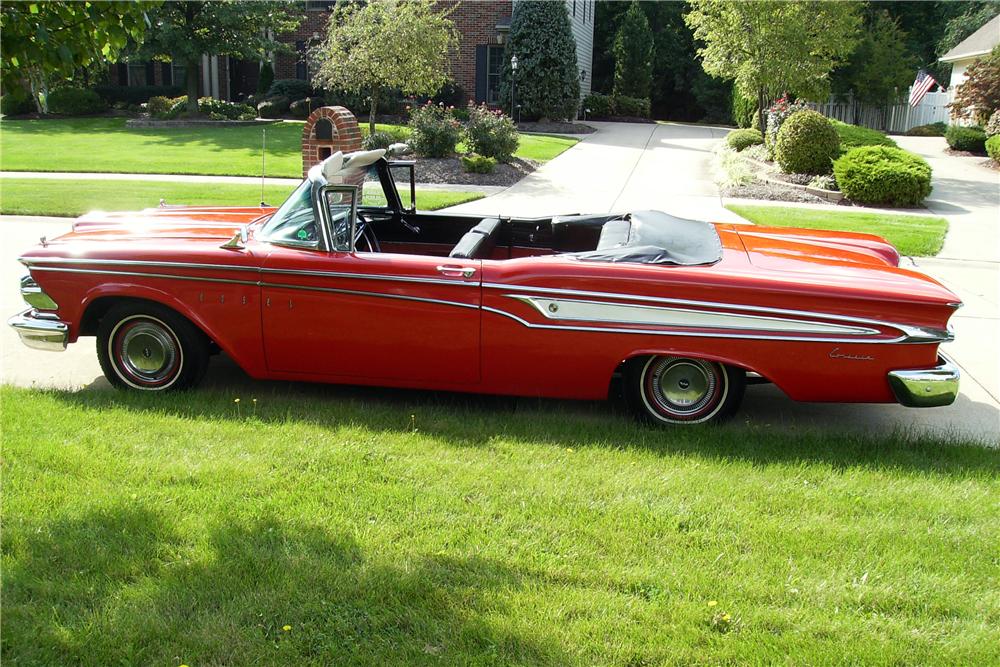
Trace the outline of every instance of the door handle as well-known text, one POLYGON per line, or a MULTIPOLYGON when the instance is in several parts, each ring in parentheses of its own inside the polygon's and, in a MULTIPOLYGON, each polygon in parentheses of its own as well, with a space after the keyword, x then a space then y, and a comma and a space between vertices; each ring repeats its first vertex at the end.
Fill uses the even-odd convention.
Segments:
POLYGON ((450 265, 437 265, 436 270, 443 275, 453 277, 471 278, 475 275, 476 269, 471 267, 466 267, 450 265))

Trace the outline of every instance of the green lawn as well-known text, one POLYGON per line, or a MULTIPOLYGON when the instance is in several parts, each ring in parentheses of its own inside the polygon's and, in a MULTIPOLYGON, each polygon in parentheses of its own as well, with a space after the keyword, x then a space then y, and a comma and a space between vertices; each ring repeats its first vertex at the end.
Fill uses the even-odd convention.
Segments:
MULTIPOLYGON (((84 179, 77 181, 10 178, 1 178, 0 183, 0 214, 75 216, 94 210, 114 211, 139 209, 157 206, 162 197, 169 204, 239 206, 256 206, 260 201, 260 187, 252 185, 146 182, 118 180, 101 181, 84 179)), ((482 198, 484 194, 477 192, 456 192, 417 190, 417 204, 421 210, 434 210, 482 198)), ((279 205, 292 190, 293 186, 265 186, 265 201, 272 205, 279 205)), ((364 203, 371 205, 385 204, 385 198, 376 184, 365 188, 364 203)))
MULTIPOLYGON (((194 174, 260 176, 262 127, 126 129, 124 118, 80 118, 80 119, 0 121, 0 171, 43 171, 194 174)), ((293 121, 266 126, 267 139, 266 172, 268 176, 295 177, 302 175, 300 152, 302 123, 293 121)), ((576 143, 577 139, 523 134, 517 156, 538 160, 549 160, 576 143)))
POLYGON ((764 226, 808 228, 867 233, 881 236, 894 245, 901 254, 909 256, 934 256, 941 250, 948 225, 945 219, 938 217, 888 213, 846 212, 775 206, 727 205, 728 209, 757 224, 764 226))
POLYGON ((789 432, 742 426, 654 431, 636 426, 601 408, 524 400, 514 412, 508 400, 429 398, 426 394, 262 384, 259 392, 208 391, 155 397, 89 389, 78 393, 1 388, 3 436, 3 658, 12 664, 309 665, 587 665, 744 664, 984 665, 1000 663, 998 573, 1000 458, 998 450, 958 443, 789 432))

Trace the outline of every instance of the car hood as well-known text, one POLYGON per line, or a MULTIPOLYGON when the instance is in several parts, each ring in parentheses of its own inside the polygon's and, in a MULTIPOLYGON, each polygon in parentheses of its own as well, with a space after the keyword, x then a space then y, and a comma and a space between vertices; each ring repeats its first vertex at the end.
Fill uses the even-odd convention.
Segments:
POLYGON ((92 212, 77 219, 73 224, 72 231, 47 243, 65 243, 81 241, 137 241, 175 239, 223 240, 231 238, 242 226, 271 213, 276 209, 268 207, 164 207, 133 212, 92 212))

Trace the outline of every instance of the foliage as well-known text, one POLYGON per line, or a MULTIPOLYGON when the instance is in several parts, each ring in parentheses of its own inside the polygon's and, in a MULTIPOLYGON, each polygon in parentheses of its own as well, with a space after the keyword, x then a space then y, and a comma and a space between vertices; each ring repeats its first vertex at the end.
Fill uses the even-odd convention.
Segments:
POLYGON ((468 109, 469 118, 464 131, 464 140, 468 149, 477 154, 489 158, 494 158, 501 162, 508 162, 519 146, 519 137, 516 126, 510 117, 499 110, 492 110, 485 105, 477 105, 469 104, 468 109))
POLYGON ((738 152, 754 145, 763 144, 763 137, 759 130, 755 129, 747 128, 731 131, 726 137, 726 144, 738 152))
POLYGON ((315 86, 369 95, 369 130, 374 133, 378 105, 390 89, 398 89, 405 95, 436 94, 449 79, 449 53, 458 49, 458 37, 447 10, 437 10, 431 0, 411 0, 403 2, 339 3, 331 15, 324 40, 309 53, 316 70, 313 80, 315 86))
POLYGON ((985 152, 985 143, 987 136, 983 129, 975 126, 971 127, 952 125, 946 129, 945 137, 948 144, 952 149, 959 151, 963 151, 981 154, 985 152))
POLYGON ((1000 134, 1000 109, 998 109, 993 111, 986 125, 985 130, 988 137, 991 137, 1000 134))
POLYGON ((106 109, 106 105, 100 96, 92 90, 73 87, 61 87, 49 93, 47 99, 48 108, 51 113, 74 116, 79 115, 86 115, 98 113, 106 109))
POLYGON ((937 3, 956 6, 960 12, 949 19, 945 22, 943 31, 939 30, 938 53, 943 54, 955 47, 979 29, 1000 12, 1000 5, 994 0, 985 2, 937 3))
POLYGON ((296 118, 306 118, 316 109, 325 105, 325 100, 321 97, 313 96, 297 100, 291 103, 289 107, 289 111, 292 116, 296 118))
POLYGON ((394 143, 395 139, 389 132, 377 131, 375 133, 367 134, 362 141, 362 149, 367 150, 386 149, 394 143))
POLYGON ((460 123, 455 119, 450 110, 442 105, 428 103, 411 111, 408 125, 410 129, 410 144, 417 154, 427 157, 448 157, 454 154, 456 145, 460 138, 462 129, 460 123))
POLYGON ((756 122, 758 115, 757 102, 755 98, 750 98, 741 94, 735 90, 732 95, 731 112, 732 118, 738 127, 743 128, 751 128, 756 122))
POLYGON ((714 180, 721 188, 729 188, 749 185, 756 180, 755 170, 746 160, 742 159, 735 149, 731 147, 725 142, 720 142, 714 152, 715 161, 714 166, 715 175, 714 180))
POLYGON ((989 137, 985 143, 985 148, 988 155, 995 163, 1000 163, 1000 134, 989 137))
POLYGON ((77 71, 116 57, 129 41, 141 39, 146 27, 146 12, 155 7, 154 3, 137 3, 121 1, 84 3, 65 0, 49 0, 45 2, 6 2, 0 5, 0 31, 3 35, 2 62, 0 69, 0 87, 4 90, 20 89, 25 81, 29 84, 38 111, 44 111, 44 94, 51 83, 72 78, 77 71))
POLYGON ((5 116, 10 116, 27 114, 36 110, 36 106, 29 93, 20 88, 16 87, 12 89, 6 89, 0 99, 0 112, 5 116))
POLYGON ((880 10, 869 13, 857 46, 845 65, 834 72, 832 79, 833 92, 843 97, 850 93, 856 103, 883 106, 892 102, 912 83, 916 66, 915 60, 908 50, 905 33, 887 11, 880 10))
POLYGON ((840 143, 838 134, 829 119, 816 111, 804 110, 792 114, 782 125, 778 133, 775 148, 775 158, 785 173, 826 174, 832 170, 832 161, 840 154, 840 143))
MULTIPOLYGON (((253 120, 257 115, 254 109, 247 105, 206 97, 202 97, 197 100, 198 113, 212 120, 253 120)), ((170 105, 168 110, 158 117, 166 119, 173 119, 188 115, 188 101, 186 96, 181 96, 168 101, 170 105)), ((158 100, 156 108, 162 103, 158 100)))
POLYGON ((989 54, 978 59, 966 69, 966 80, 957 88, 953 102, 948 105, 953 114, 966 116, 982 123, 986 123, 993 110, 1000 108, 1000 43, 989 54))
POLYGON ((162 118, 166 116, 173 107, 175 100, 164 96, 154 96, 149 98, 146 104, 146 109, 151 118, 162 118))
POLYGON ((584 98, 581 109, 587 110, 587 116, 596 119, 621 117, 632 118, 649 118, 651 114, 651 103, 649 98, 634 98, 625 96, 592 94, 584 98))
POLYGON ((516 79, 516 98, 525 119, 575 119, 578 110, 580 95, 580 73, 577 68, 576 47, 567 10, 566 3, 541 0, 519 0, 513 7, 510 31, 502 66, 500 99, 511 100, 511 58, 516 55, 519 64, 516 79))
POLYGON ((944 136, 948 126, 945 122, 940 121, 934 123, 916 126, 907 130, 904 134, 907 136, 922 136, 926 137, 931 136, 944 136))
POLYGON ((836 183, 835 176, 828 174, 818 175, 809 181, 808 186, 813 188, 831 191, 838 191, 839 189, 836 183))
POLYGON ((487 174, 493 173, 497 164, 497 160, 491 157, 474 154, 468 155, 462 155, 461 161, 465 170, 470 173, 487 174))
POLYGON ((697 49, 707 74, 734 80, 736 90, 742 95, 756 99, 761 107, 757 128, 764 130, 763 105, 783 92, 816 99, 826 96, 829 90, 829 73, 850 54, 854 47, 860 18, 855 3, 825 2, 784 2, 777 0, 763 0, 756 2, 728 2, 724 0, 690 0, 691 11, 684 17, 694 30, 694 37, 705 45, 697 49))
POLYGON ((273 66, 270 60, 265 60, 261 66, 258 77, 257 94, 260 96, 266 95, 273 84, 274 80, 274 71, 273 66))
POLYGON ((623 117, 640 118, 649 118, 650 114, 650 102, 649 98, 636 98, 625 96, 616 96, 614 100, 615 114, 623 117))
POLYGON ((190 115, 198 113, 197 100, 200 64, 203 54, 227 56, 246 60, 263 61, 268 59, 271 53, 287 53, 291 51, 288 45, 275 39, 277 35, 293 31, 301 20, 290 4, 272 0, 253 2, 220 2, 212 0, 185 0, 174 2, 165 2, 151 14, 151 26, 146 37, 136 49, 136 54, 139 58, 166 60, 182 63, 186 70, 186 90, 190 115))
POLYGON ((272 119, 279 118, 289 111, 290 107, 290 100, 286 97, 273 97, 263 100, 257 104, 257 109, 259 117, 263 118, 272 119))
POLYGON ((266 97, 284 97, 290 100, 299 100, 310 96, 313 92, 313 88, 307 81, 296 79, 279 79, 274 81, 268 89, 266 97))
POLYGON ((598 119, 603 118, 608 118, 614 115, 614 100, 613 96, 596 93, 592 93, 584 98, 581 107, 585 112, 587 116, 598 119))
POLYGON ((181 95, 183 91, 180 86, 120 86, 100 85, 93 88, 108 104, 122 103, 131 104, 141 104, 148 101, 151 97, 160 96, 171 98, 181 95))
POLYGON ((772 158, 777 136, 782 124, 793 114, 808 108, 804 102, 798 101, 792 102, 786 96, 782 96, 775 101, 767 110, 766 115, 766 132, 764 133, 765 143, 772 158))
POLYGON ((901 206, 918 206, 931 192, 931 168, 921 157, 901 149, 884 146, 865 146, 850 150, 834 162, 834 175, 841 190, 849 199, 860 203, 901 206))
POLYGON ((649 22, 638 1, 632 0, 628 9, 622 18, 614 41, 613 52, 615 61, 614 80, 614 95, 635 98, 649 98, 651 90, 654 49, 653 39, 649 22))
POLYGON ((849 124, 836 120, 831 120, 840 140, 841 151, 845 151, 858 146, 875 145, 896 146, 896 142, 883 133, 873 129, 849 124))

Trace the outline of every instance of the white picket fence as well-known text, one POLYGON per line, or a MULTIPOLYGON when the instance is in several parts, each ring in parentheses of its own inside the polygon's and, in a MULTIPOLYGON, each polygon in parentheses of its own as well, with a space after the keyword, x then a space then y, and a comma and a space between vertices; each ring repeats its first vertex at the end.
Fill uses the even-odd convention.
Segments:
POLYGON ((884 107, 855 103, 850 95, 845 101, 832 98, 826 103, 809 103, 809 107, 831 118, 850 123, 893 133, 901 133, 913 127, 938 122, 950 122, 950 116, 947 104, 951 102, 951 92, 928 92, 917 106, 911 108, 906 97, 897 103, 884 107))

